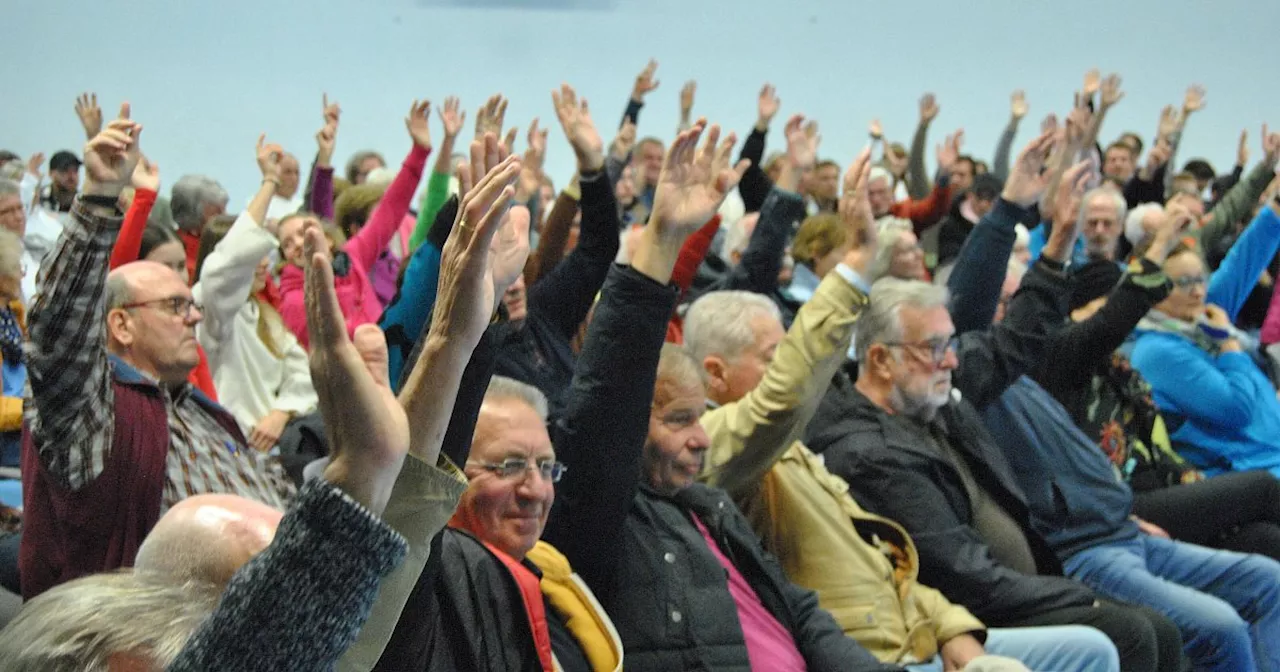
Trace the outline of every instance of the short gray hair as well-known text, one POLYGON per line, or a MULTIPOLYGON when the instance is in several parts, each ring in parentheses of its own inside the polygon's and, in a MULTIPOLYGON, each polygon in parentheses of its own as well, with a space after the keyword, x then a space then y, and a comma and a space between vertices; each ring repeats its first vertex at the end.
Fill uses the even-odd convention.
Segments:
POLYGON ((495 375, 491 379, 484 397, 485 402, 504 400, 512 400, 524 403, 531 407, 544 422, 549 418, 549 406, 547 398, 538 388, 511 378, 495 375))
POLYGON ((869 185, 874 182, 880 180, 887 180, 891 188, 894 184, 894 178, 893 174, 882 166, 872 166, 869 175, 867 183, 869 185))
POLYGON ((224 208, 230 198, 224 188, 215 179, 202 175, 183 175, 171 188, 170 206, 174 222, 179 228, 190 231, 198 230, 205 224, 203 209, 204 204, 221 204, 224 208))
POLYGON ((868 350, 874 344, 900 341, 903 337, 903 329, 901 321, 901 307, 908 306, 922 310, 948 306, 949 294, 947 288, 916 280, 905 280, 888 277, 876 281, 872 287, 868 305, 855 325, 856 359, 860 362, 864 361, 868 350))
POLYGON ((745 221, 748 217, 743 217, 735 220, 728 228, 724 238, 720 255, 726 263, 732 263, 732 252, 744 253, 750 242, 754 229, 748 229, 745 221))
POLYGON ((718 355, 731 359, 737 356, 754 343, 756 336, 751 324, 753 318, 765 315, 781 321, 780 311, 777 305, 767 297, 753 292, 737 290, 725 290, 707 293, 694 302, 685 315, 683 327, 684 344, 688 353, 701 369, 702 363, 707 356, 718 355))
POLYGON ((901 235, 908 232, 914 232, 914 228, 910 220, 894 217, 883 217, 878 223, 876 254, 872 262, 870 273, 873 282, 878 279, 887 275, 895 253, 895 244, 901 235))
POLYGON ((20 196, 21 192, 20 186, 18 182, 7 178, 0 178, 0 197, 13 195, 16 196, 20 196))
POLYGON ((7 672, 106 672, 111 655, 122 653, 145 656, 160 669, 168 668, 195 631, 216 608, 220 594, 215 586, 192 582, 178 583, 145 573, 126 571, 86 576, 57 586, 29 601, 18 615, 0 634, 0 657, 7 672))
POLYGON ((0 277, 7 277, 19 279, 23 278, 22 257, 24 251, 23 242, 18 235, 7 229, 0 228, 0 277))
POLYGON ((1117 222, 1123 225, 1126 220, 1128 208, 1124 196, 1112 189, 1105 187, 1096 187, 1086 192, 1083 197, 1078 218, 1078 223, 1083 230, 1088 206, 1094 199, 1100 195, 1106 196, 1115 209, 1117 222))
POLYGON ((132 289, 125 274, 121 272, 113 272, 108 275, 105 290, 106 307, 108 311, 122 307, 133 300, 132 289))

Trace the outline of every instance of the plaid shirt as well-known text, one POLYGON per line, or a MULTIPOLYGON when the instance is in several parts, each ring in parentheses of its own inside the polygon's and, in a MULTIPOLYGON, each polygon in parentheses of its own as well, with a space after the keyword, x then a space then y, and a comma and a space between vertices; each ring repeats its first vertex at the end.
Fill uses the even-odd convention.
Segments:
MULTIPOLYGON (((40 459, 53 481, 74 491, 88 485, 104 471, 113 440, 115 416, 113 378, 106 345, 106 281, 109 258, 121 224, 121 218, 94 216, 78 198, 62 235, 42 265, 38 281, 40 289, 30 309, 27 344, 29 399, 25 412, 40 459)), ((179 388, 162 391, 168 413, 170 442, 162 509, 194 494, 226 493, 239 495, 282 508, 296 491, 277 461, 249 448, 220 425, 183 382, 179 388)))

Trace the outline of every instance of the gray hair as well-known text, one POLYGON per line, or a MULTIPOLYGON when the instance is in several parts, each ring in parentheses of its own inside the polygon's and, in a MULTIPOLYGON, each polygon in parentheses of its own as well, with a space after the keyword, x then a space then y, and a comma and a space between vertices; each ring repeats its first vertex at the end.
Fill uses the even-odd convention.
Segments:
POLYGON ((893 174, 881 166, 871 166, 867 184, 869 185, 879 180, 887 180, 892 188, 894 182, 893 174))
POLYGON ((171 188, 170 206, 173 219, 179 228, 189 231, 198 231, 205 224, 203 208, 207 204, 221 204, 224 208, 230 198, 224 188, 215 179, 202 175, 183 175, 171 188))
POLYGON ((121 307, 133 300, 132 289, 125 274, 120 272, 113 272, 108 275, 105 290, 106 307, 108 311, 121 307))
POLYGON ((507 377, 494 375, 491 380, 484 397, 485 402, 504 400, 512 400, 524 403, 531 407, 544 422, 549 418, 549 406, 547 398, 539 389, 533 386, 507 377))
POLYGON ((1124 235, 1132 244, 1136 245, 1147 235, 1143 225, 1143 221, 1148 215, 1156 212, 1164 213, 1164 206, 1158 203, 1142 203, 1129 212, 1124 221, 1124 235))
POLYGON ((870 273, 872 282, 888 274, 895 252, 895 245, 902 234, 915 231, 910 220, 893 217, 884 217, 878 222, 877 245, 876 253, 871 265, 870 273))
POLYGON ((0 164, 0 178, 7 180, 20 181, 26 168, 20 159, 13 159, 0 164))
POLYGON ((889 277, 875 281, 869 299, 869 304, 855 325, 856 360, 863 362, 869 349, 874 344, 900 341, 903 337, 903 329, 901 321, 901 309, 903 305, 922 310, 948 306, 949 294, 947 288, 916 280, 905 280, 889 277))
POLYGON ((370 158, 377 158, 385 166, 386 162, 380 153, 372 150, 363 150, 355 153, 349 160, 346 166, 345 174, 347 181, 354 185, 362 163, 370 158))
POLYGON ((754 230, 746 227, 745 216, 734 221, 728 228, 722 244, 720 256, 726 263, 732 264, 732 252, 744 253, 748 246, 754 230))
POLYGON ((20 196, 21 192, 20 186, 18 182, 11 179, 4 178, 0 178, 0 197, 13 195, 16 196, 20 196))
POLYGON ((707 356, 716 355, 731 359, 736 357, 755 342, 756 338, 751 322, 756 316, 768 316, 781 322, 779 307, 769 298, 753 292, 737 290, 726 290, 707 293, 694 302, 685 315, 683 327, 684 344, 688 353, 701 369, 702 363, 707 356))
POLYGON ((7 277, 19 279, 23 278, 22 257, 24 249, 22 241, 18 235, 7 229, 0 228, 0 277, 7 277))
POLYGON ((125 653, 146 657, 160 669, 168 668, 195 631, 216 608, 220 595, 216 587, 193 582, 177 583, 147 574, 126 571, 86 576, 57 586, 29 601, 18 615, 0 634, 0 659, 6 672, 107 672, 109 659, 115 654, 125 653))
POLYGON ((1078 224, 1083 231, 1088 205, 1099 195, 1105 196, 1113 207, 1116 213, 1116 222, 1125 223, 1128 209, 1124 196, 1112 189, 1104 187, 1096 187, 1086 192, 1081 202, 1081 206, 1078 218, 1078 224))

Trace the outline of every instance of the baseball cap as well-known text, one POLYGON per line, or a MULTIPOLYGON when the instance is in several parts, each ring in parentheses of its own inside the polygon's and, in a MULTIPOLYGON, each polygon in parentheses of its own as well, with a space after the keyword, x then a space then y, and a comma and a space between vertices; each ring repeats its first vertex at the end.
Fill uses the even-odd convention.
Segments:
POLYGON ((70 168, 79 168, 82 163, 72 151, 62 150, 52 155, 49 162, 49 169, 52 171, 58 171, 70 168))

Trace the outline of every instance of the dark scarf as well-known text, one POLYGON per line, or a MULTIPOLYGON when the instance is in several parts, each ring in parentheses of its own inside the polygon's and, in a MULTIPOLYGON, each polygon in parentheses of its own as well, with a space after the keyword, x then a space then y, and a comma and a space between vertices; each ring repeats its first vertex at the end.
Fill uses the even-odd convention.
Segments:
POLYGON ((24 361, 23 349, 22 347, 24 339, 22 330, 17 318, 12 309, 5 306, 0 312, 0 352, 5 362, 19 363, 24 361))

